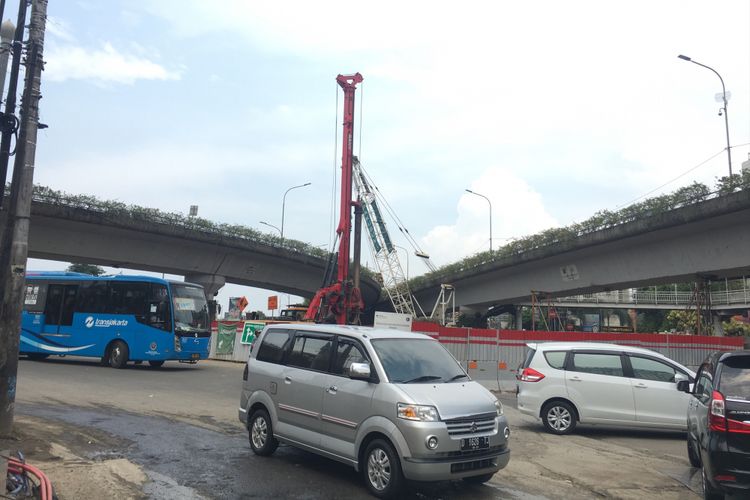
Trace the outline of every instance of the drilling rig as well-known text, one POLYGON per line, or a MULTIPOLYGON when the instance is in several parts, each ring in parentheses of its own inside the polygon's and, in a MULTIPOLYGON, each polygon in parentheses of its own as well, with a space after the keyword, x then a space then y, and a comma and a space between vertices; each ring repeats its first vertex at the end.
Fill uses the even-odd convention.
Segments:
POLYGON ((305 315, 305 320, 328 323, 347 324, 358 324, 360 315, 364 308, 359 285, 360 265, 361 219, 362 210, 358 202, 352 200, 354 110, 356 84, 363 82, 362 74, 356 73, 352 75, 338 75, 336 79, 344 94, 340 205, 339 222, 337 227, 338 249, 336 256, 336 275, 334 280, 333 271, 333 260, 329 261, 323 285, 312 299, 305 315), (355 208, 355 234, 353 263, 350 270, 350 244, 352 225, 352 208, 355 208))

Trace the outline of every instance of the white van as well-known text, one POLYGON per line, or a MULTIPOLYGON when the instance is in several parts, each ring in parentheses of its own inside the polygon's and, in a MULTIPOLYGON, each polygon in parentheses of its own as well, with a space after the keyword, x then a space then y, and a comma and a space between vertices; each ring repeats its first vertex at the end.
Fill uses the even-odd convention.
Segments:
POLYGON ((529 344, 526 358, 518 372, 518 408, 522 413, 540 418, 548 431, 555 434, 567 434, 573 431, 577 422, 626 426, 638 426, 685 430, 689 395, 677 389, 677 383, 682 380, 694 381, 695 372, 656 352, 641 348, 601 343, 552 343, 529 344))

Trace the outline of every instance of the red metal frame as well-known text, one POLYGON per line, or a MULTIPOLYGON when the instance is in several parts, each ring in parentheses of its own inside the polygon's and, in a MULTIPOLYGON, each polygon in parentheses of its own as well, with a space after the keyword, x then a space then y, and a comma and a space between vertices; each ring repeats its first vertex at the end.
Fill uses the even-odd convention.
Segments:
POLYGON ((352 207, 356 203, 352 198, 352 169, 355 97, 356 84, 363 82, 363 77, 359 72, 352 75, 338 75, 336 80, 344 93, 344 111, 342 147, 342 170, 340 200, 340 218, 337 230, 339 241, 337 268, 337 281, 329 286, 321 288, 315 295, 308 308, 304 319, 330 322, 334 320, 338 324, 347 324, 353 316, 358 316, 364 307, 359 289, 354 286, 349 276, 352 207))

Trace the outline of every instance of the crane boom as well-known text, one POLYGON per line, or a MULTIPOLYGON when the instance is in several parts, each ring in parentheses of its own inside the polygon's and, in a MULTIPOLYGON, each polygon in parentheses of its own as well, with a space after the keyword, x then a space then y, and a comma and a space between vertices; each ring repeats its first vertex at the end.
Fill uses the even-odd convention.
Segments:
POLYGON ((376 197, 362 171, 358 160, 355 156, 353 160, 353 170, 354 180, 363 210, 363 215, 372 253, 379 271, 383 279, 383 286, 396 312, 416 317, 414 304, 396 249, 391 240, 377 203, 376 197))
MULTIPOLYGON (((358 284, 352 281, 349 275, 351 228, 352 230, 351 217, 352 207, 357 203, 352 200, 352 171, 355 98, 356 85, 364 80, 360 72, 352 75, 338 75, 336 79, 344 94, 344 100, 341 177, 340 208, 340 216, 337 231, 339 242, 337 262, 337 274, 335 283, 324 283, 323 287, 317 291, 308 308, 305 319, 320 322, 334 322, 338 324, 358 323, 360 314, 364 307, 358 284)), ((358 255, 354 257, 355 263, 359 261, 358 255)))

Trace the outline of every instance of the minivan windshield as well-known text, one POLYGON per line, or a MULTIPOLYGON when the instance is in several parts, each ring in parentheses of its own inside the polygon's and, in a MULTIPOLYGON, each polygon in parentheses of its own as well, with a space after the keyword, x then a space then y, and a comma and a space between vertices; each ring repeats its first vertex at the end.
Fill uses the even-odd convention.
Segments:
POLYGON ((373 339, 372 344, 391 383, 426 383, 459 382, 468 380, 468 377, 458 363, 452 356, 439 342, 428 339, 373 339))

